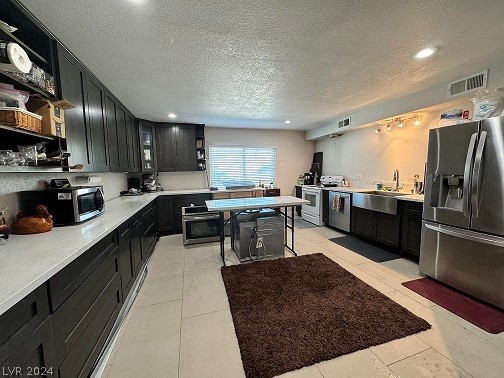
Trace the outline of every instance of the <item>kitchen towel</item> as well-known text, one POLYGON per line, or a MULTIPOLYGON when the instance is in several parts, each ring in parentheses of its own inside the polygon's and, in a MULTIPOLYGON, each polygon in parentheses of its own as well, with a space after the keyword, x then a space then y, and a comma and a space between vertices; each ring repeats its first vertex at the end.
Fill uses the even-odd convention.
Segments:
POLYGON ((343 207, 343 200, 340 195, 335 195, 333 200, 332 209, 337 211, 341 211, 343 207))

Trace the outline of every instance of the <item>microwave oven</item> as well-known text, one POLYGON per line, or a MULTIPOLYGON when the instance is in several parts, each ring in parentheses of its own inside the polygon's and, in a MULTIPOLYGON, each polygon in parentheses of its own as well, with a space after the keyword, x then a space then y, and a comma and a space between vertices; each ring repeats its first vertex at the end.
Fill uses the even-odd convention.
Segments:
POLYGON ((47 189, 30 191, 24 191, 20 192, 19 199, 20 209, 23 215, 35 215, 37 205, 45 205, 48 209, 49 213, 53 216, 54 226, 60 226, 71 225, 85 221, 103 213, 105 208, 103 189, 100 185, 92 187, 51 188, 47 189))

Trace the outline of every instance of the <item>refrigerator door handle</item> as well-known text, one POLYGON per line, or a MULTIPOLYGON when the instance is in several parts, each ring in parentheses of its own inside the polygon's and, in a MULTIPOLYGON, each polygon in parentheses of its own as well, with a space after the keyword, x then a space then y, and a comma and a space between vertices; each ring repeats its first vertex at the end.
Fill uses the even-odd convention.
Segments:
POLYGON ((461 231, 458 229, 447 226, 437 225, 425 222, 424 226, 429 229, 436 232, 468 240, 487 244, 503 248, 504 246, 504 238, 495 236, 468 231, 461 231))
POLYGON ((473 175, 472 186, 472 208, 474 217, 478 217, 479 210, 479 206, 481 174, 482 162, 483 152, 487 136, 487 132, 482 130, 480 137, 477 148, 474 163, 473 175))
POLYGON ((466 157, 464 172, 463 195, 463 213, 465 217, 469 216, 469 204, 470 202, 469 193, 471 178, 471 169, 473 165, 473 161, 474 151, 478 134, 474 133, 471 137, 466 157))

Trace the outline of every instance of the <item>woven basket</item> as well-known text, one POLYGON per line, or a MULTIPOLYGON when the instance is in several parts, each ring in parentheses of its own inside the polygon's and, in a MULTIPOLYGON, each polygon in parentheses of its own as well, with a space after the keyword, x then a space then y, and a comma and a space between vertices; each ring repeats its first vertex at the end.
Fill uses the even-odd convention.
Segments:
POLYGON ((25 110, 16 108, 0 108, 0 124, 30 131, 37 133, 41 133, 41 125, 42 116, 34 113, 29 112, 25 110))

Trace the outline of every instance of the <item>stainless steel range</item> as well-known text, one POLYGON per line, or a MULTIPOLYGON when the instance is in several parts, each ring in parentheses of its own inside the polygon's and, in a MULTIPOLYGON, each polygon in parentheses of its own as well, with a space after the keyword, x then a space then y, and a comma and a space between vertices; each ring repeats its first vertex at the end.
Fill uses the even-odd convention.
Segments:
POLYGON ((213 211, 208 211, 207 207, 203 205, 204 206, 196 206, 182 207, 183 244, 185 245, 209 242, 219 241, 219 212, 213 211))

